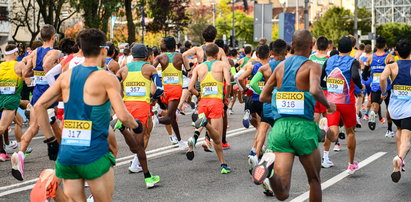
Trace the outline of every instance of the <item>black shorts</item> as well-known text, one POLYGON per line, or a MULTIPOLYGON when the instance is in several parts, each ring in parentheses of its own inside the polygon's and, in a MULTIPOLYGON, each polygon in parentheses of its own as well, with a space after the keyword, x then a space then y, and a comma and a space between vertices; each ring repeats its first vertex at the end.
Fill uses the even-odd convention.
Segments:
POLYGON ((265 117, 263 112, 261 113, 262 117, 261 118, 261 122, 263 122, 268 123, 272 128, 274 124, 274 122, 275 122, 273 118, 269 117, 265 117))
POLYGON ((34 85, 33 87, 28 87, 24 81, 23 83, 23 87, 21 93, 21 100, 30 100, 30 93, 32 93, 34 89, 34 85))
POLYGON ((393 119, 394 124, 398 127, 396 128, 399 128, 409 130, 411 131, 411 117, 408 117, 408 118, 396 120, 393 119))
MULTIPOLYGON (((375 92, 371 92, 371 103, 376 103, 380 104, 382 103, 381 96, 381 91, 379 90, 375 92)), ((385 100, 384 101, 387 106, 389 105, 391 91, 387 91, 387 96, 385 100)))
POLYGON ((248 109, 249 110, 251 114, 256 113, 261 117, 262 115, 263 105, 264 104, 258 101, 252 101, 252 99, 251 98, 247 98, 246 102, 245 103, 245 109, 248 109))

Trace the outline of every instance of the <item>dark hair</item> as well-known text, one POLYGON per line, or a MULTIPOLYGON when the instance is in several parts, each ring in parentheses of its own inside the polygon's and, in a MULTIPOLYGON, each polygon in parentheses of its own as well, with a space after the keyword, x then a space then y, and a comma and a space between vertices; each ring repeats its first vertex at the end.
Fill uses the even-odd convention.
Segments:
POLYGON ((215 43, 218 47, 223 48, 224 48, 224 41, 221 39, 217 39, 216 41, 215 39, 215 43))
POLYGON ((328 46, 328 39, 326 37, 322 36, 321 36, 317 39, 316 43, 317 47, 318 50, 323 51, 327 50, 328 46))
POLYGON ((366 44, 368 45, 365 45, 364 51, 366 52, 364 53, 371 53, 372 51, 372 46, 370 44, 366 44))
POLYGON ((108 41, 107 40, 106 45, 110 47, 109 48, 107 52, 107 56, 111 56, 110 57, 115 53, 116 49, 115 45, 112 43, 114 42, 108 41))
POLYGON ((352 43, 352 47, 355 47, 356 43, 356 38, 354 36, 350 35, 347 36, 351 39, 352 43))
POLYGON ((270 54, 270 50, 268 46, 269 45, 259 45, 256 49, 256 54, 258 58, 262 59, 266 59, 268 58, 270 54))
POLYGON ((160 51, 158 47, 155 46, 151 49, 153 49, 153 53, 155 57, 159 55, 160 55, 160 51))
POLYGON ((56 32, 56 31, 53 25, 47 24, 46 24, 41 28, 40 33, 41 39, 46 42, 51 40, 52 36, 54 36, 56 32))
POLYGON ((20 56, 24 56, 26 52, 26 44, 24 43, 18 43, 17 46, 19 50, 19 54, 20 56))
POLYGON ((170 51, 175 50, 176 46, 176 39, 175 41, 174 37, 170 36, 165 37, 163 40, 164 40, 165 48, 168 50, 166 51, 170 51))
POLYGON ((41 41, 35 40, 37 41, 33 41, 32 44, 31 49, 33 50, 37 49, 37 48, 42 46, 43 44, 43 42, 41 41))
POLYGON ((192 47, 192 45, 191 41, 185 41, 184 43, 184 47, 188 49, 192 47))
POLYGON ((329 39, 328 40, 328 44, 331 45, 333 44, 333 40, 329 39))
POLYGON ((123 55, 129 56, 131 52, 129 48, 125 48, 123 52, 125 54, 123 55))
POLYGON ((217 57, 219 51, 219 47, 217 45, 213 44, 210 44, 206 46, 206 56, 209 57, 217 57))
POLYGON ((203 38, 204 38, 205 42, 213 42, 215 40, 217 33, 217 31, 215 27, 211 25, 209 25, 209 26, 205 28, 202 34, 203 38))
POLYGON ((236 49, 231 49, 229 52, 230 56, 234 57, 237 56, 238 52, 236 49))
POLYGON ((376 48, 379 49, 384 49, 386 44, 386 39, 384 37, 380 36, 378 38, 377 36, 376 43, 376 48))
POLYGON ((79 34, 79 38, 81 50, 82 50, 85 57, 95 57, 99 55, 101 50, 100 46, 106 46, 106 35, 101 31, 94 28, 90 28, 82 31, 79 34))
POLYGON ((74 52, 73 49, 73 48, 75 44, 75 43, 74 39, 70 38, 66 38, 62 39, 59 43, 59 48, 62 52, 66 54, 70 54, 74 52))
POLYGON ((287 47, 288 47, 286 42, 285 41, 281 39, 278 39, 270 43, 270 50, 276 55, 285 55, 286 51, 287 51, 287 47))
POLYGON ((6 51, 10 51, 15 49, 16 48, 18 47, 14 44, 9 43, 6 47, 5 50, 6 51))
POLYGON ((364 51, 365 49, 365 44, 361 43, 359 46, 359 50, 364 51))
POLYGON ((148 46, 145 47, 147 47, 147 51, 148 55, 147 53, 148 57, 153 55, 153 48, 152 48, 148 46))
POLYGON ((330 52, 330 57, 336 55, 340 54, 339 53, 339 51, 335 49, 330 52))
POLYGON ((230 50, 228 45, 225 44, 223 48, 224 51, 226 55, 228 55, 230 50))
POLYGON ((252 47, 250 46, 245 46, 244 49, 245 54, 251 54, 252 52, 252 47))
POLYGON ((398 53, 401 58, 406 58, 410 55, 411 49, 411 43, 407 40, 403 39, 399 41, 398 41, 396 45, 396 49, 398 53))

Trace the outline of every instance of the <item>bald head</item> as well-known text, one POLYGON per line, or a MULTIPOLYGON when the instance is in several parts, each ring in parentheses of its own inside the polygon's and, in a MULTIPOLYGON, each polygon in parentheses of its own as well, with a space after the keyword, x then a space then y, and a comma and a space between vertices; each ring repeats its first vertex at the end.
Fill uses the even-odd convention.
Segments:
POLYGON ((294 50, 295 51, 305 51, 309 50, 312 46, 313 42, 313 37, 309 31, 307 30, 297 30, 294 34, 292 38, 292 47, 294 50))

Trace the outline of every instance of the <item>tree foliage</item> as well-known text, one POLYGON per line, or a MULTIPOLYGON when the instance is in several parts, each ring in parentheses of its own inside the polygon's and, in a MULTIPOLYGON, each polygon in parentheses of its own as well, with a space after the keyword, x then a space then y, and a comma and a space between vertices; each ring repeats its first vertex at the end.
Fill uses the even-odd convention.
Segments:
POLYGON ((121 4, 122 0, 79 0, 78 3, 78 7, 82 12, 82 14, 86 27, 99 29, 106 33, 107 33, 109 21, 110 18, 114 12, 118 11, 119 8, 121 4))
POLYGON ((39 11, 35 16, 32 15, 35 5, 32 4, 32 1, 18 0, 19 1, 14 1, 10 9, 16 12, 11 12, 10 19, 9 17, 10 22, 16 26, 14 33, 13 32, 12 37, 14 41, 19 41, 16 37, 20 29, 21 28, 25 27, 30 33, 30 46, 40 32, 40 15, 39 11))
POLYGON ((58 32, 62 34, 63 33, 60 29, 62 23, 72 17, 77 11, 76 6, 77 8, 77 2, 72 0, 68 1, 66 0, 36 0, 37 3, 39 7, 39 11, 45 24, 50 24, 54 26, 58 32), (63 8, 64 6, 66 13, 67 11, 67 15, 63 17, 62 15, 63 8))
POLYGON ((323 16, 318 19, 318 21, 314 22, 312 32, 315 37, 324 36, 334 41, 338 41, 339 38, 345 35, 352 33, 353 27, 351 18, 352 16, 351 11, 342 7, 333 7, 326 12, 323 16))
POLYGON ((190 16, 192 16, 190 20, 190 22, 188 26, 188 29, 186 29, 186 33, 190 38, 193 43, 198 44, 203 44, 204 42, 202 35, 203 30, 209 25, 210 25, 210 21, 212 21, 212 17, 211 12, 209 8, 204 6, 193 8, 192 8, 188 10, 190 16))
POLYGON ((396 23, 385 23, 387 24, 383 24, 378 27, 377 28, 377 34, 386 38, 388 47, 393 47, 399 40, 404 39, 411 41, 411 26, 406 24, 396 23))
MULTIPOLYGON (((237 40, 241 39, 245 41, 245 43, 253 43, 253 31, 254 19, 252 16, 248 16, 245 12, 239 10, 235 10, 234 14, 235 18, 235 25, 234 23, 236 38, 237 40)), ((216 26, 218 34, 217 33, 217 38, 222 38, 223 35, 226 35, 227 37, 231 35, 232 25, 232 15, 233 14, 229 13, 228 14, 221 16, 223 17, 218 17, 216 20, 216 26)))

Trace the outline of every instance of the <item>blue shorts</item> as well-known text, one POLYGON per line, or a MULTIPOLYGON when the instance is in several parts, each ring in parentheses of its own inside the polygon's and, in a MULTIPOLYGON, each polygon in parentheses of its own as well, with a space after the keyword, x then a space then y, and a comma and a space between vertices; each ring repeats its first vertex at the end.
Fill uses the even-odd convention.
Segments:
POLYGON ((365 95, 370 95, 371 91, 371 84, 372 80, 371 79, 365 80, 362 79, 362 84, 364 84, 366 88, 365 87, 364 94, 365 95))
MULTIPOLYGON (((36 85, 33 90, 32 97, 32 98, 30 103, 33 107, 35 104, 38 100, 44 93, 49 87, 49 85, 36 85)), ((56 102, 49 107, 50 108, 52 108, 58 105, 58 102, 56 102)))

